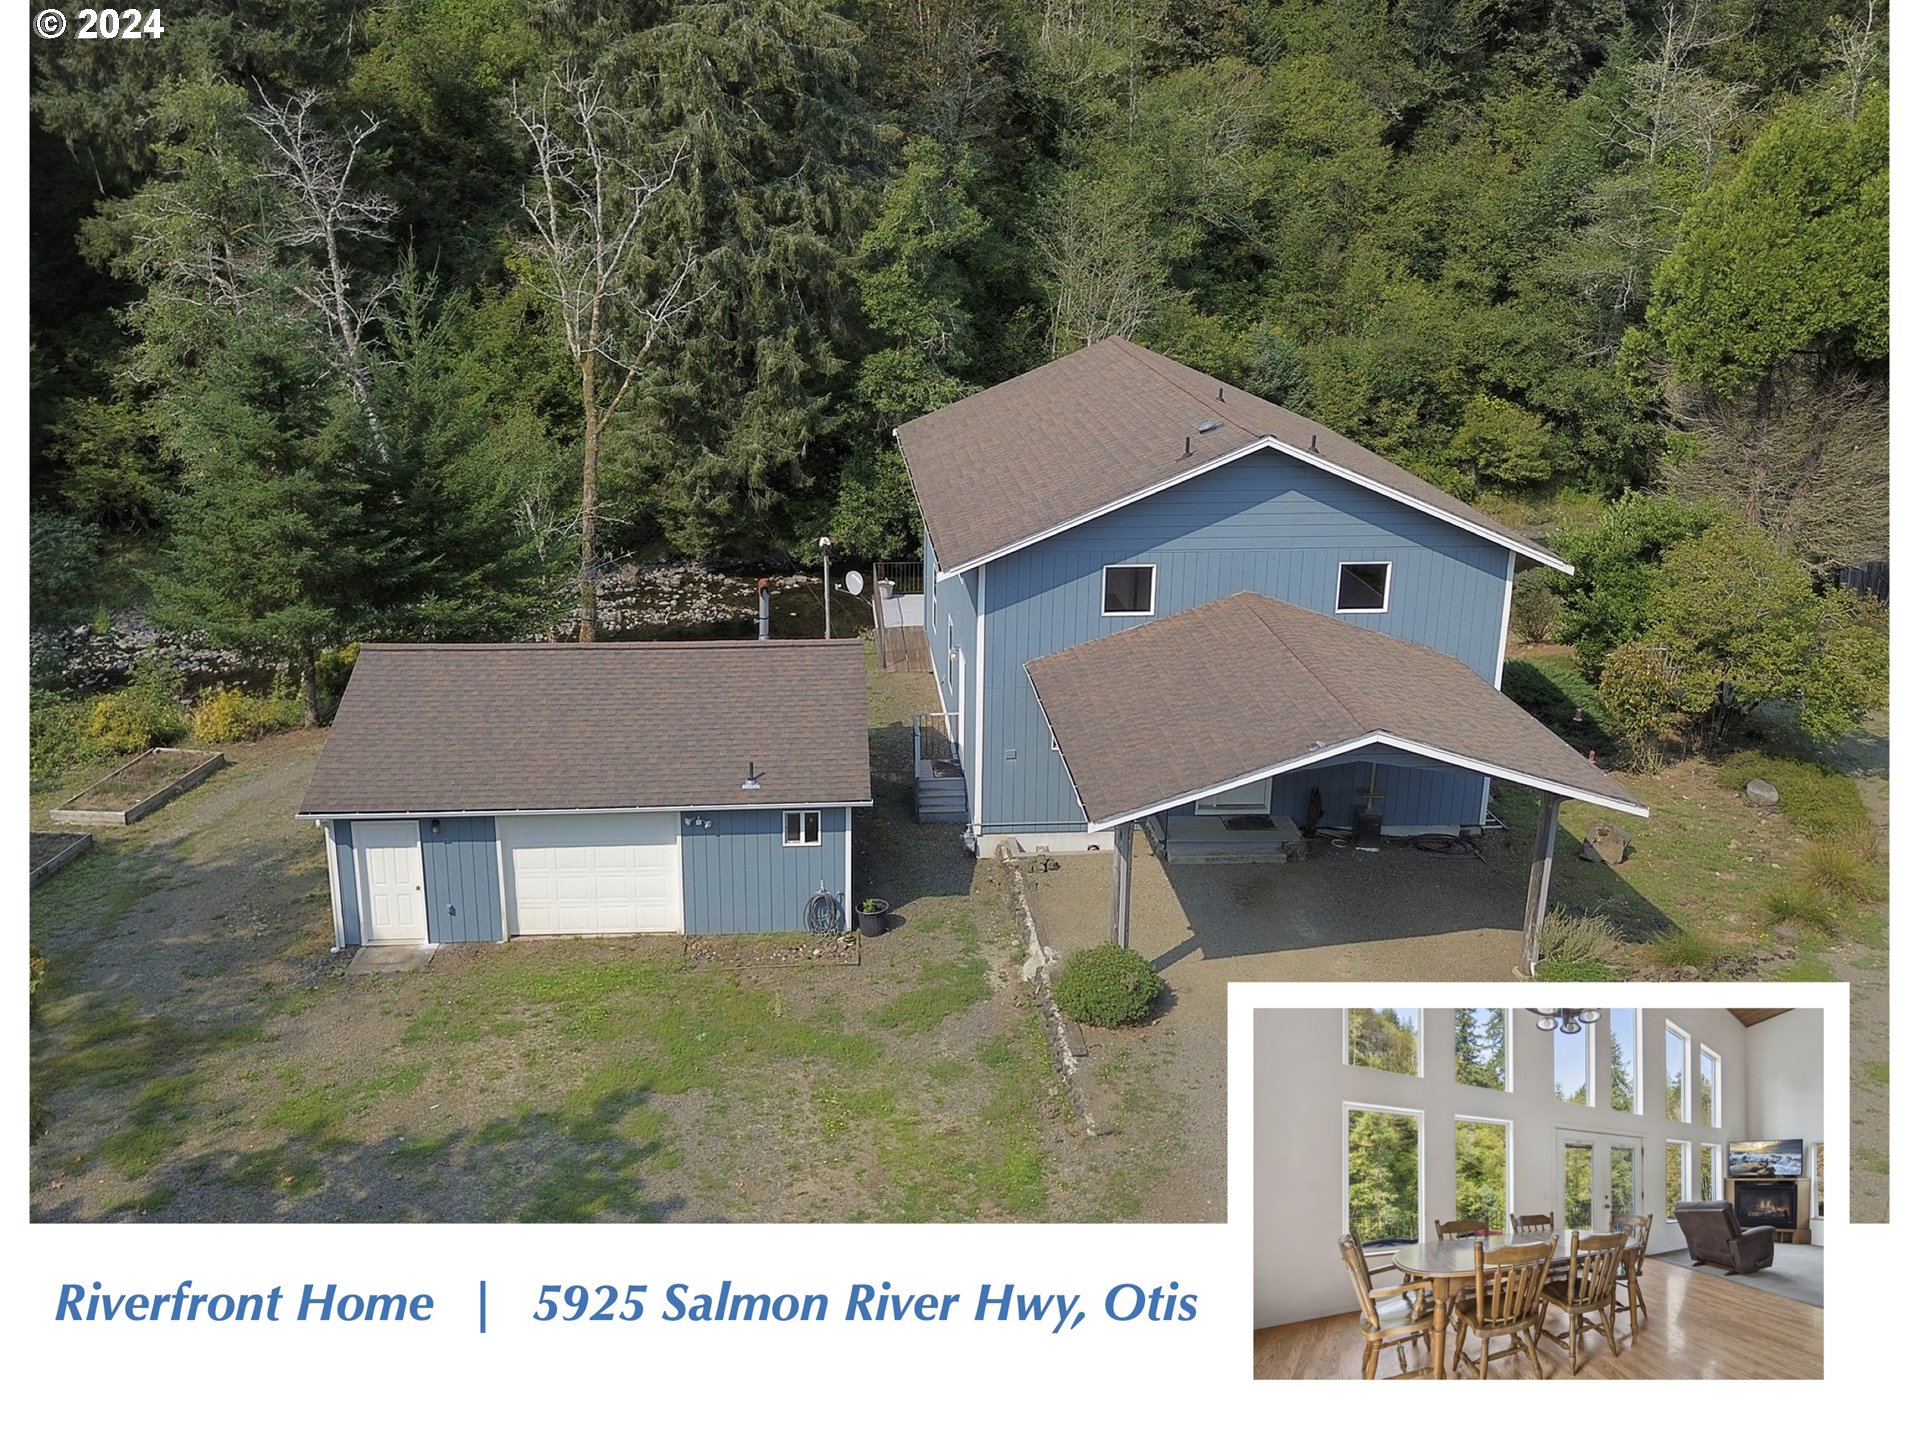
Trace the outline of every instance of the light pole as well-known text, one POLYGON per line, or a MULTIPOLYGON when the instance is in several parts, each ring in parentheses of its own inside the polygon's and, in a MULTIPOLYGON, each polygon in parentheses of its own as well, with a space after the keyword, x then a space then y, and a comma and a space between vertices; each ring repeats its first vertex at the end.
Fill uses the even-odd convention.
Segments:
POLYGON ((822 557, 823 595, 823 607, 825 614, 825 639, 832 639, 831 624, 831 590, 829 562, 832 539, 828 536, 821 536, 818 542, 822 557))

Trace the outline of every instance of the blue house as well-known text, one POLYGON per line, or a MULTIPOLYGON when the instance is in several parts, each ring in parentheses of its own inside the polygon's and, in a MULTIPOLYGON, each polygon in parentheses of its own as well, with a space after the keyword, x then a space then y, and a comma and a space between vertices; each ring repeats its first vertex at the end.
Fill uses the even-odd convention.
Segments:
POLYGON ((852 810, 871 805, 863 656, 858 642, 762 641, 670 644, 364 645, 299 812, 326 833, 336 947, 504 940, 514 936, 767 932, 847 928, 852 857, 852 810))
POLYGON ((1565 797, 1644 815, 1632 796, 1498 693, 1516 568, 1572 568, 1543 545, 1313 421, 1115 337, 903 425, 895 432, 922 512, 926 636, 964 795, 966 834, 974 845, 1124 849, 1135 824, 1172 860, 1184 850, 1274 850, 1313 825, 1397 834, 1458 831, 1483 824, 1494 777, 1541 789, 1554 813, 1565 797))

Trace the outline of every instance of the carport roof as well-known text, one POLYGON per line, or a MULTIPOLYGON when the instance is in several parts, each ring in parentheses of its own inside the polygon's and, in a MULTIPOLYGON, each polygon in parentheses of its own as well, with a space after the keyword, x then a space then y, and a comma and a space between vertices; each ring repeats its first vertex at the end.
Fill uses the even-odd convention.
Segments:
POLYGON ((1379 745, 1631 814, 1648 813, 1625 789, 1459 660, 1404 640, 1257 594, 1245 592, 1027 662, 1028 673, 1092 829, 1126 822, 1278 773, 1317 765, 1363 747, 1379 745))
POLYGON ((758 807, 870 803, 864 658, 857 641, 745 641, 741 642, 363 646, 299 813, 303 817, 482 814, 617 809, 758 807), (742 790, 751 762, 759 788, 742 790))

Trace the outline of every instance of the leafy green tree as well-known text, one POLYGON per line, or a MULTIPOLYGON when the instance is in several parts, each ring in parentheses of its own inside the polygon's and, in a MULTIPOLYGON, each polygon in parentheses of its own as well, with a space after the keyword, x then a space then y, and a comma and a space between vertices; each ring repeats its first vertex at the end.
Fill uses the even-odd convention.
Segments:
POLYGON ((1508 1195, 1507 1125, 1457 1119, 1455 1126, 1456 1197, 1454 1219, 1477 1221, 1494 1234, 1505 1233, 1508 1195))
POLYGON ((1524 409, 1505 400, 1481 394, 1469 401, 1449 449, 1450 456, 1461 464, 1473 486, 1488 484, 1507 489, 1524 489, 1539 486, 1550 477, 1552 469, 1548 456, 1549 434, 1545 426, 1524 409))
POLYGON ((1811 101, 1790 106, 1760 134, 1736 176, 1709 192, 1687 216, 1678 243, 1655 276, 1647 322, 1674 363, 1676 377, 1724 395, 1750 391, 1764 384, 1773 368, 1789 356, 1813 350, 1831 360, 1883 360, 1890 343, 1889 133, 1887 99, 1878 94, 1865 101, 1853 123, 1824 115, 1811 101))
POLYGON ((1419 1239, 1419 1121, 1415 1116, 1360 1109, 1348 1110, 1347 1156, 1348 1160, 1348 1226, 1358 1233, 1362 1245, 1393 1239, 1408 1244, 1419 1239))
POLYGON ((1417 1019, 1403 1019, 1400 1012, 1390 1008, 1377 1010, 1355 1009, 1348 1011, 1349 1063, 1409 1075, 1418 1073, 1417 1019))
POLYGON ((1455 1009, 1454 1048, 1456 1080, 1462 1084, 1502 1090, 1506 1087, 1506 1011, 1497 1009, 1455 1009))
POLYGON ((1646 643, 1662 650, 1676 682, 1679 709, 1695 723, 1706 743, 1718 743, 1730 722, 1768 701, 1788 705, 1810 735, 1833 736, 1885 702, 1888 661, 1883 617, 1844 592, 1817 593, 1804 569, 1774 547, 1761 530, 1743 521, 1725 520, 1669 550, 1648 597, 1646 643))
POLYGON ((1714 522, 1715 510, 1642 494, 1629 494, 1606 506, 1597 524, 1565 528, 1553 537, 1554 549, 1575 566, 1575 575, 1559 580, 1565 604, 1559 626, 1562 640, 1573 645, 1581 668, 1590 679, 1600 676, 1607 656, 1619 645, 1642 636, 1650 623, 1648 609, 1662 560, 1671 548, 1695 537, 1714 522))

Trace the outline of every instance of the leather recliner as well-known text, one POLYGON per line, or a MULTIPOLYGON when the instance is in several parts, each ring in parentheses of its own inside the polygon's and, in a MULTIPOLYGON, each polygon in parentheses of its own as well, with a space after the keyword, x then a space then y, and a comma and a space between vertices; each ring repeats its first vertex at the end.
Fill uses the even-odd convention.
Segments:
POLYGON ((1759 1226, 1741 1230, 1736 1222, 1733 1203, 1725 1201, 1697 1201, 1678 1203, 1673 1211, 1695 1265, 1712 1264, 1735 1274, 1750 1274, 1773 1265, 1775 1233, 1773 1226, 1759 1226))

